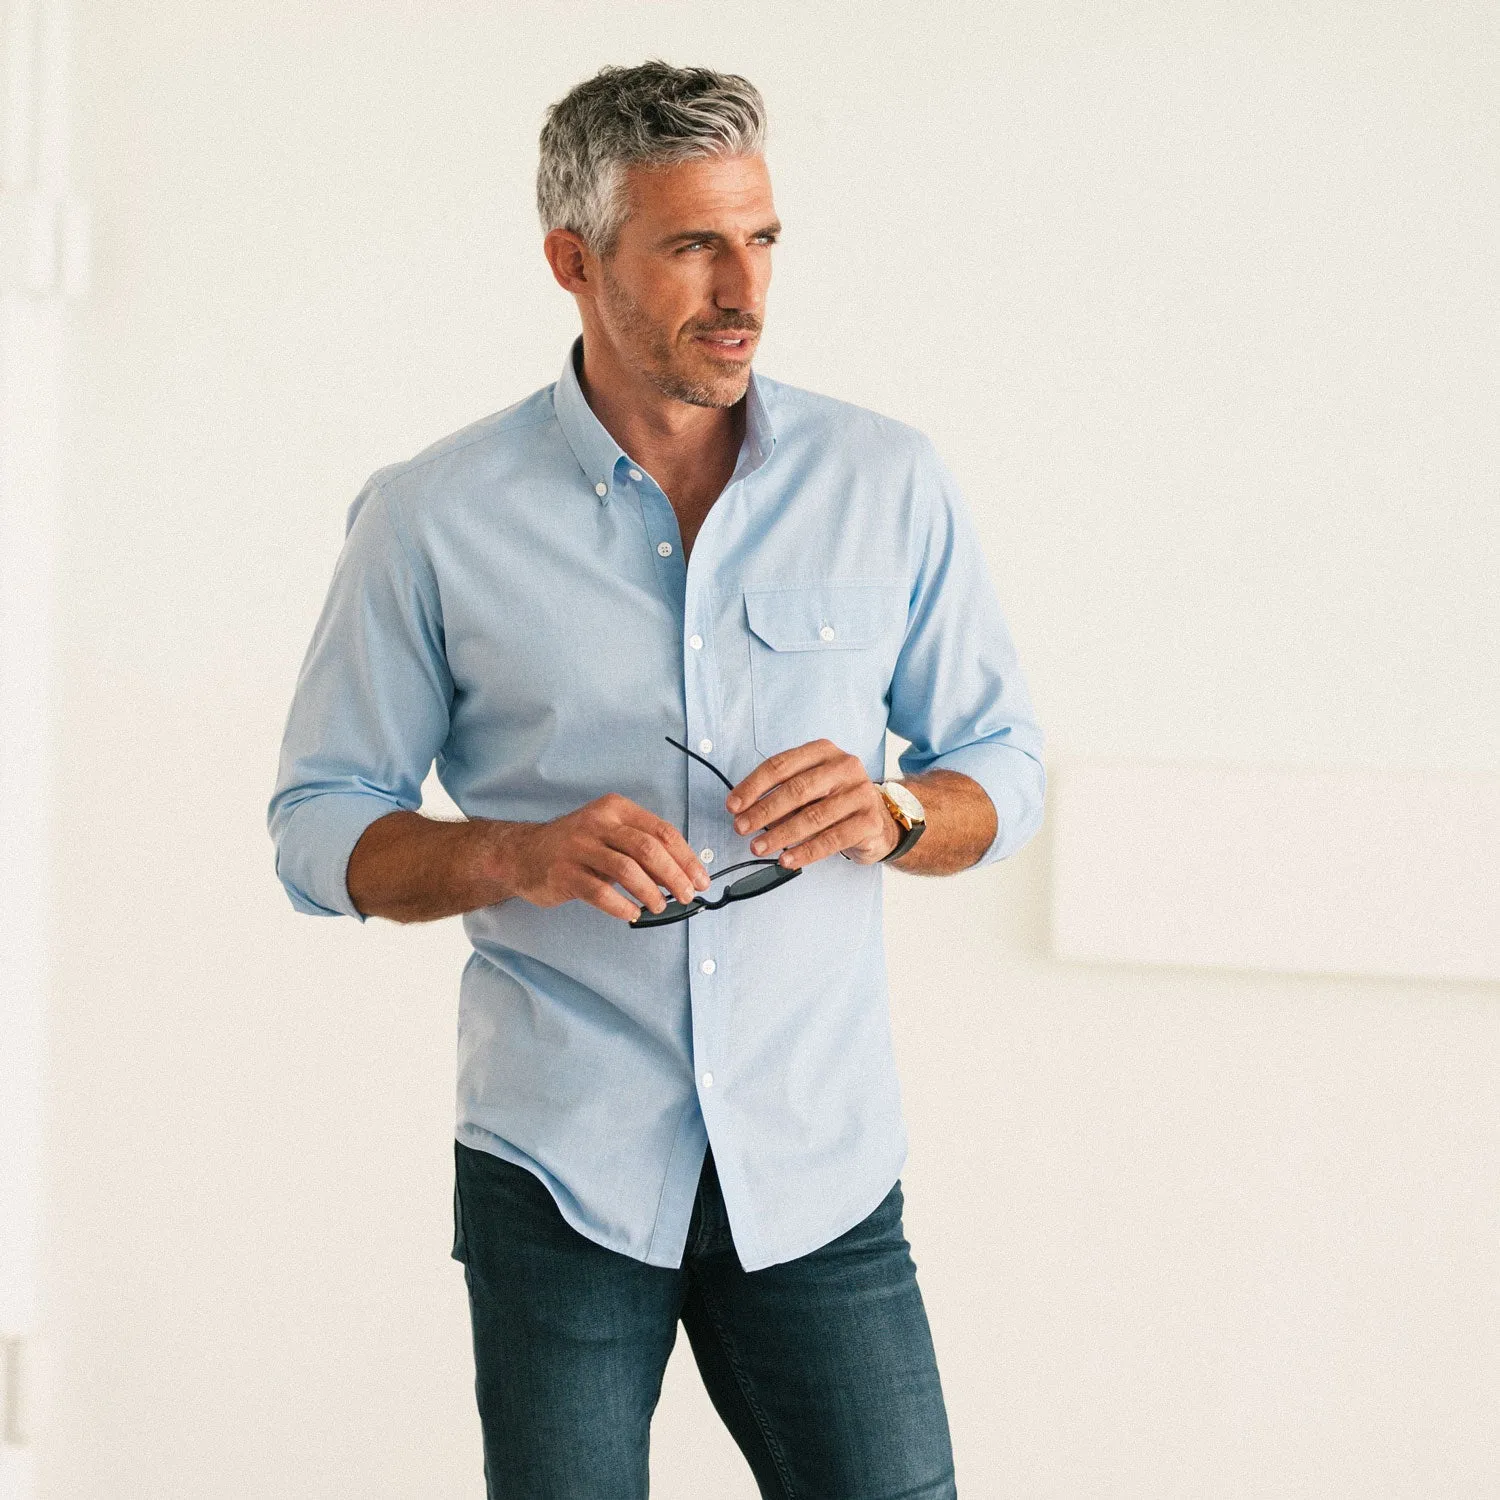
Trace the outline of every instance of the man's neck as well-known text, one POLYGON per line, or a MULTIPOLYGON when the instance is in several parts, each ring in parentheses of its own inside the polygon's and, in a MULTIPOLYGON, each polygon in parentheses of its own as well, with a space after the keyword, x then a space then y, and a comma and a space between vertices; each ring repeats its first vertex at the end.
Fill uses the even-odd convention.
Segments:
POLYGON ((669 494, 695 486, 690 476, 700 477, 717 493, 732 471, 742 443, 746 424, 746 401, 743 397, 730 408, 698 406, 669 397, 597 349, 592 355, 585 335, 582 366, 577 372, 581 391, 592 412, 624 451, 657 478, 669 494))

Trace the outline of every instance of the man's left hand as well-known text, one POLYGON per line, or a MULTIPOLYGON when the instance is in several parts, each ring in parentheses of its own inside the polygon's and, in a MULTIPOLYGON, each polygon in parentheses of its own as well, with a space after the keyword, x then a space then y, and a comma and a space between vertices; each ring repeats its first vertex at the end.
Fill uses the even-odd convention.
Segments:
POLYGON ((750 850, 757 856, 767 856, 784 849, 780 864, 794 869, 842 852, 854 863, 869 864, 885 858, 899 841, 902 831, 860 759, 824 738, 772 755, 730 792, 725 805, 734 816, 737 833, 756 834, 750 850))

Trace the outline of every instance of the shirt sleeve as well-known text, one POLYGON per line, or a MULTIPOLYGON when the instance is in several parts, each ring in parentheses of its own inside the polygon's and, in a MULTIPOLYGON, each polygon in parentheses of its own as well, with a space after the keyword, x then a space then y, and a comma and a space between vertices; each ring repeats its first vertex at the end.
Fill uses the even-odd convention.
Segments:
POLYGON ((401 519, 373 475, 349 508, 344 541, 327 596, 299 674, 285 727, 276 786, 266 814, 276 853, 276 872, 297 911, 321 915, 347 914, 365 920, 347 894, 346 873, 350 855, 367 826, 389 812, 420 807, 421 786, 448 733, 454 689, 445 654, 439 595, 430 569, 418 566, 401 530, 401 519))
POLYGON ((914 512, 924 529, 904 640, 891 683, 889 727, 911 743, 897 761, 904 777, 939 768, 964 773, 982 786, 996 809, 998 827, 994 839, 972 869, 1011 855, 1025 845, 1041 825, 1045 789, 1044 740, 974 526, 955 480, 926 436, 921 434, 915 480, 919 492, 914 512))

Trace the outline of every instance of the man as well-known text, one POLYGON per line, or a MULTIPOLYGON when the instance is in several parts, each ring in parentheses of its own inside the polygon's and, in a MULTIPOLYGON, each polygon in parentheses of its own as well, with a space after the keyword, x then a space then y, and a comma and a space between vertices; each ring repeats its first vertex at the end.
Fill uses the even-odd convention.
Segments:
POLYGON ((941 875, 1003 859, 1029 840, 1043 812, 1042 739, 974 530, 955 485, 925 436, 898 421, 753 374, 777 235, 759 93, 741 77, 653 63, 603 70, 548 109, 537 198, 551 273, 576 300, 583 327, 555 384, 371 476, 350 509, 346 541, 295 691, 269 816, 280 877, 298 910, 413 922, 461 914, 474 949, 461 980, 454 1255, 466 1265, 489 1495, 617 1500, 646 1495, 649 1424, 680 1318, 710 1395, 767 1497, 932 1500, 956 1494, 942 1388, 901 1217, 905 1133, 891 1048, 881 926, 882 865, 941 875), (468 822, 434 822, 416 810, 432 762, 468 822), (908 741, 897 786, 881 788, 887 726, 908 741))

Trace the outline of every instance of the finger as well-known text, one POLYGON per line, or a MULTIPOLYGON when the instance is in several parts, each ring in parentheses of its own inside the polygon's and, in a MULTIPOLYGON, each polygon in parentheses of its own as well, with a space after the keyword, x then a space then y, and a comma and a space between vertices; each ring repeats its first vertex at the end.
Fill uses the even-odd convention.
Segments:
POLYGON ((606 800, 610 804, 603 827, 595 830, 602 842, 621 848, 659 876, 658 884, 667 886, 680 899, 691 900, 695 890, 706 890, 710 883, 709 874, 679 830, 659 815, 620 794, 610 794, 606 800), (671 864, 663 871, 656 850, 664 850, 671 864), (637 832, 649 836, 645 844, 636 836, 637 832), (680 883, 684 878, 687 883, 686 896, 680 883), (671 874, 674 864, 679 874, 671 874))
POLYGON ((827 739, 818 739, 770 756, 726 795, 726 806, 733 812, 740 811, 756 801, 768 790, 799 771, 842 755, 843 751, 827 739))
MULTIPOLYGON (((681 832, 670 822, 638 804, 622 798, 619 827, 642 831, 665 851, 670 859, 681 871, 691 886, 697 889, 706 889, 710 882, 709 874, 681 832)), ((660 883, 667 884, 680 897, 681 893, 675 882, 663 879, 660 883)), ((628 852, 636 855, 638 846, 633 844, 628 852)))
POLYGON ((799 809, 790 816, 772 825, 750 845, 754 853, 792 848, 846 820, 870 813, 869 793, 862 787, 826 797, 799 809))
POLYGON ((671 857, 685 873, 696 890, 705 890, 711 882, 711 876, 686 838, 678 828, 664 819, 657 819, 652 832, 665 847, 671 857))
POLYGON ((623 825, 617 831, 614 842, 626 852, 661 886, 667 887, 681 903, 688 904, 700 890, 706 889, 709 883, 707 873, 680 833, 667 822, 648 814, 651 820, 649 829, 635 824, 623 825))
POLYGON ((863 842, 868 836, 863 818, 859 813, 840 821, 814 836, 788 848, 779 857, 779 861, 785 868, 800 868, 863 842))
POLYGON ((666 903, 657 884, 634 858, 609 845, 602 845, 585 855, 583 862, 586 868, 623 886, 640 903, 655 913, 662 911, 666 903))
MULTIPOLYGON (((839 761, 825 761, 791 775, 737 815, 735 821, 736 832, 746 834, 772 827, 778 819, 783 819, 802 807, 849 787, 851 782, 848 772, 839 761)), ((861 781, 867 780, 861 764, 854 760, 861 781)))
POLYGON ((583 872, 579 877, 576 888, 578 898, 610 915, 632 922, 641 915, 641 909, 615 889, 610 883, 583 872))

